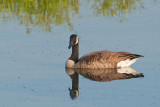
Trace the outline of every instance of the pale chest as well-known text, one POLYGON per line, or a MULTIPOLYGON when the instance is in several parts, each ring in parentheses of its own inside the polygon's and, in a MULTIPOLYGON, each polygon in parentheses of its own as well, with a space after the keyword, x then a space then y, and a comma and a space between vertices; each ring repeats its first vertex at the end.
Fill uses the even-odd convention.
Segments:
POLYGON ((72 60, 68 59, 66 62, 65 66, 70 68, 74 66, 75 64, 76 63, 72 60))

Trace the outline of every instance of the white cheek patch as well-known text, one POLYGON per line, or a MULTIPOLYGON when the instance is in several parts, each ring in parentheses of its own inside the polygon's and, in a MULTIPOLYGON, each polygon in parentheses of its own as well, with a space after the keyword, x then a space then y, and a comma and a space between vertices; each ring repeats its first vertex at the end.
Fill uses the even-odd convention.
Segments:
POLYGON ((77 36, 76 39, 75 45, 78 44, 78 40, 79 41, 77 36))

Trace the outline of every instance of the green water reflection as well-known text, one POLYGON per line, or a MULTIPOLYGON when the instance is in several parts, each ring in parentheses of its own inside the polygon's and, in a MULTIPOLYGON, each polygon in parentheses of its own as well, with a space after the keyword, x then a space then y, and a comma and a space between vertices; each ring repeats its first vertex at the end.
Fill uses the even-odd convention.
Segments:
POLYGON ((73 26, 71 22, 72 18, 72 17, 76 17, 80 16, 79 13, 79 8, 81 8, 81 5, 85 4, 85 3, 93 9, 94 9, 94 15, 97 16, 103 16, 111 18, 112 17, 116 16, 120 17, 120 22, 127 19, 127 14, 132 12, 133 11, 138 8, 138 9, 143 8, 143 4, 142 0, 89 0, 85 1, 75 0, 1 0, 0 3, 0 14, 1 20, 0 24, 4 24, 10 22, 10 20, 15 19, 13 20, 18 20, 18 23, 26 26, 27 30, 27 33, 30 33, 32 28, 37 27, 43 28, 42 29, 42 30, 47 32, 51 32, 53 28, 53 26, 64 25, 62 24, 67 24, 72 31, 73 27, 73 26))
POLYGON ((142 9, 144 8, 143 3, 143 1, 141 0, 102 0, 104 1, 99 0, 95 0, 94 4, 93 5, 94 10, 96 15, 99 16, 105 16, 110 18, 116 16, 117 16, 121 17, 120 22, 121 22, 126 19, 127 19, 128 12, 129 13, 133 13, 131 12, 137 9, 142 9))

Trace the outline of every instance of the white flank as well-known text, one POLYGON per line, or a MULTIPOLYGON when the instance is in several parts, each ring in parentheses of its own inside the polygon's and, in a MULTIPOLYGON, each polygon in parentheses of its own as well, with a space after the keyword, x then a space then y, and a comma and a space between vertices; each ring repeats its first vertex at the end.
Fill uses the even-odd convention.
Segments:
POLYGON ((128 67, 135 62, 136 62, 137 58, 135 59, 131 59, 133 60, 128 59, 123 61, 120 61, 117 65, 117 67, 128 67))
POLYGON ((74 74, 74 72, 75 74, 74 69, 70 68, 67 68, 66 71, 66 73, 70 76, 74 74))
POLYGON ((129 74, 137 75, 141 73, 136 72, 135 70, 130 67, 124 67, 126 68, 121 68, 116 71, 122 74, 124 73, 129 74))
POLYGON ((69 67, 70 68, 74 66, 75 62, 72 60, 68 59, 66 62, 66 67, 69 67))

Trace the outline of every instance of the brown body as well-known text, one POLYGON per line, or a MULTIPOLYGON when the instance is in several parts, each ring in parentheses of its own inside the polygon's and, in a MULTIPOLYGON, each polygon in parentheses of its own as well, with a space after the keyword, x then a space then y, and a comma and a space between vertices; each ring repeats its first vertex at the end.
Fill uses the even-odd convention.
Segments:
POLYGON ((121 52, 105 51, 96 51, 85 55, 81 57, 77 63, 76 62, 73 68, 118 68, 117 64, 122 61, 124 61, 128 59, 131 60, 141 57, 144 57, 139 55, 138 55, 127 52, 121 52))

